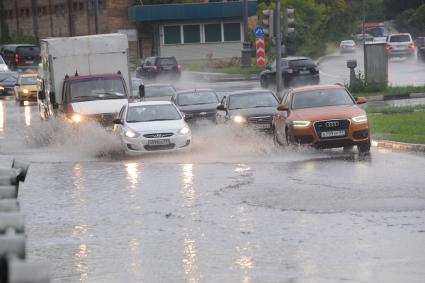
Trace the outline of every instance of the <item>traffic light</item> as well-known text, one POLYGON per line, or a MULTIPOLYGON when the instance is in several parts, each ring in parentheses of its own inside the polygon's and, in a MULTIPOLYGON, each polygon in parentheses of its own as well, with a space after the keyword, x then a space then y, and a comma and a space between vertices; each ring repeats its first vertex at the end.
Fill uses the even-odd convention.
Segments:
POLYGON ((265 17, 264 17, 262 21, 264 25, 264 30, 265 34, 268 34, 272 39, 274 36, 274 10, 269 9, 267 10, 263 10, 262 12, 265 17))
POLYGON ((295 28, 290 25, 293 25, 295 20, 294 21, 293 15, 295 11, 295 9, 285 8, 285 12, 284 27, 284 35, 287 36, 291 33, 295 31, 295 28))

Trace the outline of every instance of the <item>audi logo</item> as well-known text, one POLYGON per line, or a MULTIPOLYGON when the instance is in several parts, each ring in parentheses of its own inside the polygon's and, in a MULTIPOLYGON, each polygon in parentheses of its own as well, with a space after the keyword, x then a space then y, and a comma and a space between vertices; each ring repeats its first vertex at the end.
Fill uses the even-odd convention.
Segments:
POLYGON ((339 122, 337 121, 329 121, 331 122, 326 122, 325 125, 327 127, 337 127, 339 126, 339 122))

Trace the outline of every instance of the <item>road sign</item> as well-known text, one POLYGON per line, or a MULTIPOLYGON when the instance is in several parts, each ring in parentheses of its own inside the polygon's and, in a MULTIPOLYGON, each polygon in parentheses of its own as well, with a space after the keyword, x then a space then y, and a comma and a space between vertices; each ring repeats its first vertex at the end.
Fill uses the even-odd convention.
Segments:
POLYGON ((265 46, 264 37, 257 37, 256 40, 256 51, 257 65, 258 65, 262 66, 266 64, 265 51, 265 46))
POLYGON ((263 26, 256 26, 254 33, 256 37, 264 37, 264 30, 263 26))

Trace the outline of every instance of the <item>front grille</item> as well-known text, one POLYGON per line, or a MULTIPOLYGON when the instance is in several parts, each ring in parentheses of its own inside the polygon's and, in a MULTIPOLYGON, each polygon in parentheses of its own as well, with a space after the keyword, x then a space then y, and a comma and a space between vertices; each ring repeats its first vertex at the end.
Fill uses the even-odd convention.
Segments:
POLYGON ((154 145, 156 146, 149 145, 145 145, 144 147, 147 151, 164 150, 169 150, 174 148, 175 146, 175 144, 171 144, 173 143, 166 145, 154 145))
POLYGON ((319 121, 314 123, 314 127, 316 131, 317 135, 320 139, 329 139, 342 138, 347 137, 349 130, 350 125, 350 121, 347 119, 340 119, 338 120, 331 120, 319 121), (335 136, 327 137, 322 137, 322 133, 325 132, 329 132, 332 131, 345 131, 344 135, 335 136))
POLYGON ((170 137, 174 134, 172 133, 157 133, 153 134, 145 134, 144 137, 149 138, 159 138, 170 137))
POLYGON ((264 124, 273 122, 272 121, 272 116, 258 116, 256 117, 249 117, 248 120, 250 123, 264 124))
POLYGON ((311 135, 295 135, 295 139, 296 143, 301 144, 309 144, 313 142, 313 136, 311 135))

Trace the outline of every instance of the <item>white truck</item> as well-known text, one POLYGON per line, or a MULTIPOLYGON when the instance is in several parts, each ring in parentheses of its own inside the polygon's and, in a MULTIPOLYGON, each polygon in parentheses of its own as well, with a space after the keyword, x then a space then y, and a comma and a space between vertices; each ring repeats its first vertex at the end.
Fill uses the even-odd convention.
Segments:
POLYGON ((72 37, 42 39, 40 43, 41 51, 41 62, 39 66, 40 90, 38 97, 39 112, 43 120, 57 114, 63 114, 73 123, 79 123, 86 120, 94 120, 105 126, 113 125, 113 119, 130 97, 131 92, 130 73, 128 66, 128 42, 126 34, 108 34, 72 37))

